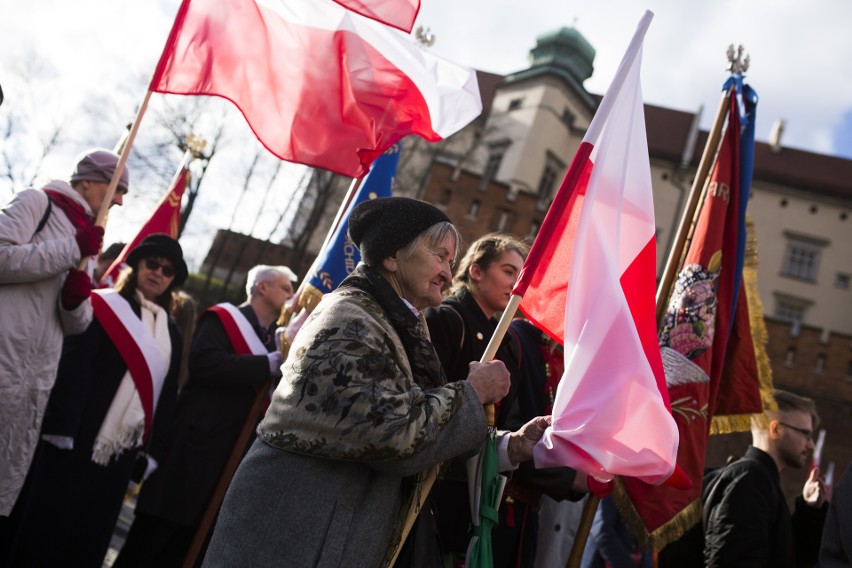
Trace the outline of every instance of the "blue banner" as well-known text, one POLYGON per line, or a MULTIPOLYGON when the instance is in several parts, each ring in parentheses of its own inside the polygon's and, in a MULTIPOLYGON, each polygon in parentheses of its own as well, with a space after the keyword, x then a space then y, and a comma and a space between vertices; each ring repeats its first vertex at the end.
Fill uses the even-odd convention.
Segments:
POLYGON ((332 292, 355 268, 360 260, 360 253, 348 237, 348 219, 353 208, 359 203, 365 200, 391 196, 393 181, 395 177, 401 148, 401 142, 397 142, 378 158, 374 161, 369 172, 364 178, 327 247, 319 254, 314 266, 318 267, 306 282, 322 294, 332 292))

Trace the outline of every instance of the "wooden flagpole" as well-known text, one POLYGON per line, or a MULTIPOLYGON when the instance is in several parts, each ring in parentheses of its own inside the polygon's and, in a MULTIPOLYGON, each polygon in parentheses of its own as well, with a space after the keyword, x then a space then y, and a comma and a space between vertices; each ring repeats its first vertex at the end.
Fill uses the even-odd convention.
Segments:
MULTIPOLYGON (((723 94, 696 173, 685 208, 678 226, 676 237, 666 263, 656 295, 656 321, 659 326, 666 308, 672 283, 680 265, 697 208, 717 153, 725 120, 729 107, 729 94, 727 89, 723 94)), ((579 568, 600 498, 590 493, 583 508, 578 528, 566 568, 579 568)))
POLYGON ((182 564, 182 568, 193 568, 196 564, 198 557, 207 538, 209 532, 217 516, 227 490, 246 449, 255 425, 264 410, 265 404, 268 399, 268 389, 263 384, 259 389, 240 432, 205 510, 200 523, 195 532, 193 539, 182 564))
MULTIPOLYGON (((193 568, 215 520, 217 516, 227 490, 239 464, 247 448, 251 435, 265 408, 268 397, 267 388, 260 388, 249 411, 216 486, 194 535, 192 543, 182 564, 183 568, 193 568)), ((324 250, 332 238, 356 192, 359 178, 353 178, 320 250, 324 250)), ((280 326, 288 323, 293 313, 288 303, 283 306, 279 318, 276 323, 280 326)), ((305 278, 301 281, 294 298, 298 298, 313 270, 313 264, 305 278)), ((284 344, 278 346, 285 359, 290 346, 284 344)))
MULTIPOLYGON (((357 189, 359 185, 360 178, 353 178, 339 208, 320 249, 320 253, 325 250, 342 220, 344 214, 354 198, 357 189)), ((286 326, 296 310, 291 308, 291 304, 289 302, 282 307, 281 313, 276 323, 280 326, 286 326)), ((316 262, 316 258, 300 283, 293 298, 299 299, 305 288, 307 280, 313 272, 316 262)), ((282 352, 282 355, 287 355, 282 352)))
MULTIPOLYGON (((417 516, 427 500, 429 493, 437 478, 438 466, 431 469, 422 483, 419 493, 419 498, 411 507, 408 512, 400 539, 389 566, 393 568, 405 541, 412 528, 417 516)), ((507 332, 513 318, 522 299, 520 295, 512 295, 484 352, 480 360, 481 363, 492 361, 507 332)), ((493 427, 495 423, 495 404, 485 404, 484 408, 488 426, 493 427)))
POLYGON ((721 139, 723 128, 729 107, 729 90, 725 90, 722 95, 713 124, 711 129, 683 212, 677 229, 676 236, 666 262, 658 287, 656 297, 656 320, 659 326, 665 311, 673 282, 680 267, 685 249, 688 245, 687 241, 702 194, 709 178, 710 171, 716 157, 721 139))
MULTIPOLYGON (((95 225, 105 227, 106 223, 106 216, 115 193, 119 181, 123 172, 135 138, 151 97, 152 91, 149 89, 146 94, 133 122, 127 137, 120 142, 123 146, 119 159, 95 220, 95 225)), ((83 257, 80 262, 78 268, 85 271, 88 263, 88 257, 83 257)))

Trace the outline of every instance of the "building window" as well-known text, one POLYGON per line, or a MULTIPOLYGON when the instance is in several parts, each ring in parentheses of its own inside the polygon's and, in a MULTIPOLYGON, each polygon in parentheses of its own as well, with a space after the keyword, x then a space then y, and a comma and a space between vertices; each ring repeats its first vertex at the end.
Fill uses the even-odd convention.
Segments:
POLYGON ((823 373, 825 368, 826 360, 826 355, 823 353, 819 353, 817 356, 814 371, 817 373, 823 373))
POLYGON ((783 365, 786 367, 792 367, 795 361, 795 357, 796 351, 794 347, 789 347, 786 352, 784 361, 783 365))
POLYGON ((566 168, 563 162, 556 157, 553 153, 547 152, 544 169, 540 178, 538 186, 538 194, 541 203, 545 203, 552 199, 556 192, 560 180, 560 176, 564 174, 566 168))
POLYGON ((438 205, 445 208, 451 202, 452 194, 453 192, 451 188, 444 188, 439 201, 438 205))
POLYGON ((511 232, 515 221, 515 213, 508 209, 497 208, 491 222, 490 230, 498 232, 511 232))
POLYGON ((540 229, 541 225, 541 220, 533 220, 530 225, 530 228, 527 235, 527 239, 535 239, 540 229))
POLYGON ((521 108, 523 102, 523 98, 517 98, 511 100, 508 107, 508 111, 512 111, 521 108))
POLYGON ((552 197, 558 174, 552 164, 547 164, 541 176, 538 188, 538 195, 544 198, 552 197))
POLYGON ((500 149, 499 151, 492 151, 488 158, 479 186, 480 191, 485 191, 490 183, 497 175, 505 153, 504 149, 500 149))
POLYGON ((481 204, 479 200, 473 200, 469 209, 467 216, 470 219, 476 219, 478 215, 480 208, 481 204))
POLYGON ((792 303, 783 302, 779 300, 776 304, 775 317, 779 320, 792 323, 799 322, 803 320, 805 310, 803 306, 792 303))
POLYGON ((797 242, 788 244, 782 269, 782 274, 796 278, 814 281, 816 277, 820 251, 808 246, 803 246, 797 242))
POLYGON ((848 290, 850 287, 850 275, 842 273, 837 273, 834 286, 840 289, 844 289, 848 290))
POLYGON ((794 328, 790 332, 796 337, 800 324, 804 322, 805 316, 807 309, 813 305, 813 301, 809 299, 786 294, 779 292, 774 292, 775 302, 774 317, 780 321, 792 323, 794 328))
POLYGON ((572 128, 576 119, 576 117, 567 107, 563 112, 561 120, 568 128, 572 128))
POLYGON ((781 271, 781 275, 813 282, 816 282, 822 248, 829 242, 825 240, 786 232, 787 245, 781 271))

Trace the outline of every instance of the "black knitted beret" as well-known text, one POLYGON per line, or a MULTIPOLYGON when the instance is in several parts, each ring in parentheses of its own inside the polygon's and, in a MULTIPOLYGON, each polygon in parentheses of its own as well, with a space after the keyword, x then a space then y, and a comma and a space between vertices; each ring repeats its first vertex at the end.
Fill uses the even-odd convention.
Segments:
POLYGON ((359 250, 365 263, 376 268, 382 261, 411 242, 420 234, 433 225, 451 221, 441 210, 426 202, 404 197, 388 197, 369 200, 362 202, 355 207, 349 217, 348 236, 359 250))

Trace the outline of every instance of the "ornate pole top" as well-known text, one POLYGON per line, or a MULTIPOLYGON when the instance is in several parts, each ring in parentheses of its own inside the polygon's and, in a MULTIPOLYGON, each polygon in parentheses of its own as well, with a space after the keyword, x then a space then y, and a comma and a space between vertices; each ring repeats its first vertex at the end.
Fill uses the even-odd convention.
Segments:
POLYGON ((429 28, 422 25, 418 25, 414 32, 415 39, 420 46, 425 47, 431 47, 434 43, 436 39, 434 35, 429 28))
POLYGON ((730 44, 727 50, 728 65, 727 70, 733 74, 743 74, 749 69, 750 57, 747 55, 744 56, 744 48, 741 44, 735 49, 734 44, 730 44))
POLYGON ((186 150, 192 153, 195 158, 201 158, 205 147, 206 147, 207 141, 190 133, 186 139, 186 150))

